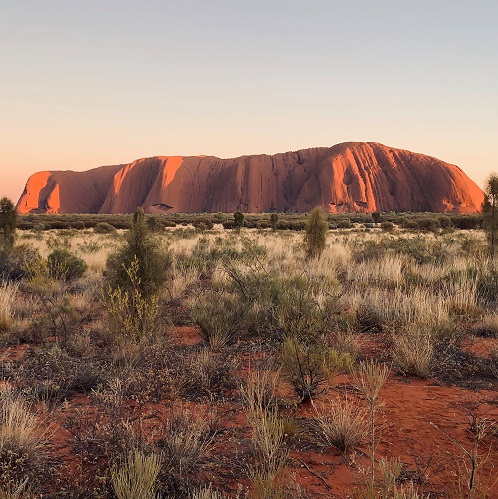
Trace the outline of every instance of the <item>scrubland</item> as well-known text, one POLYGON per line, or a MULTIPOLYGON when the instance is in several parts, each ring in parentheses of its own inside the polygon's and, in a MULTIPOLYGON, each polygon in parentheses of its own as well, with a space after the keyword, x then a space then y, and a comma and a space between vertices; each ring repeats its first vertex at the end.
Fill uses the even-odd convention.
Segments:
POLYGON ((426 233, 390 226, 369 228, 353 223, 353 227, 328 231, 325 250, 319 258, 307 259, 301 233, 266 229, 225 230, 218 224, 211 231, 177 226, 152 235, 165 256, 165 282, 152 294, 131 264, 125 271, 133 284, 130 290, 111 288, 107 259, 125 245, 125 231, 98 234, 92 229, 79 230, 19 231, 13 254, 1 261, 5 278, 0 287, 0 367, 2 390, 0 400, 0 497, 107 498, 240 498, 389 497, 498 497, 498 262, 489 258, 482 231, 438 229, 426 233))

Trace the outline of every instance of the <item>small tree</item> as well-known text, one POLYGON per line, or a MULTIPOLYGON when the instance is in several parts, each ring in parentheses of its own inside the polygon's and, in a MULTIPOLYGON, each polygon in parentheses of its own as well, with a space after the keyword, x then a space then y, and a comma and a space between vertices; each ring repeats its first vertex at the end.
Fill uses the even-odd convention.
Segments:
POLYGON ((4 245, 8 249, 12 248, 14 243, 16 224, 17 226, 17 212, 15 206, 9 198, 5 197, 0 200, 0 228, 3 234, 4 245))
POLYGON ((498 174, 494 173, 491 174, 486 183, 485 190, 485 198, 482 206, 483 220, 483 228, 487 235, 489 246, 490 255, 494 255, 498 241, 498 174))
POLYGON ((242 212, 238 211, 234 213, 234 227, 237 229, 239 229, 243 227, 244 221, 244 216, 242 212))
POLYGON ((114 288, 120 287, 124 290, 129 291, 137 288, 143 297, 149 297, 158 293, 160 287, 164 282, 172 263, 170 255, 161 250, 155 237, 151 234, 146 222, 143 208, 138 208, 134 214, 132 226, 127 236, 127 243, 122 249, 108 258, 107 265, 110 285, 114 288), (136 283, 131 282, 129 271, 133 263, 136 267, 136 283))
POLYGON ((319 258, 325 248, 326 242, 326 237, 328 229, 328 225, 322 210, 318 207, 310 212, 307 219, 305 229, 304 241, 306 248, 306 252, 307 258, 319 258))
POLYGON ((270 224, 272 231, 277 231, 278 219, 279 218, 277 213, 272 213, 270 217, 270 224))
POLYGON ((380 223, 381 217, 381 216, 380 212, 373 212, 372 215, 372 219, 374 223, 380 223))

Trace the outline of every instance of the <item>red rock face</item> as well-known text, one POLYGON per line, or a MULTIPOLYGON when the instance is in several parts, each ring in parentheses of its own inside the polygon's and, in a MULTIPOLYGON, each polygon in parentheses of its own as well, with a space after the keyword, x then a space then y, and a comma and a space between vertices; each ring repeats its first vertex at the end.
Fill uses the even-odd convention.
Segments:
POLYGON ((18 203, 18 212, 83 213, 131 213, 139 206, 152 213, 167 212, 262 212, 272 210, 294 212, 305 212, 320 204, 328 212, 419 211, 466 213, 479 212, 484 196, 482 190, 459 168, 434 158, 373 143, 344 143, 328 148, 316 148, 273 155, 257 155, 228 159, 212 157, 156 157, 137 160, 128 165, 106 166, 83 172, 62 171, 40 172, 31 176, 18 203))

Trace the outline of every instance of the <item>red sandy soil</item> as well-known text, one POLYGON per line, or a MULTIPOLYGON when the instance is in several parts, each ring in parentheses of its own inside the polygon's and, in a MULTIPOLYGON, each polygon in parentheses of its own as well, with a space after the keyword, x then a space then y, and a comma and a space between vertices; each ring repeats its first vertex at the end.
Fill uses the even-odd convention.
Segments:
MULTIPOLYGON (((379 440, 375 455, 379 459, 383 457, 400 458, 405 465, 402 477, 416 481, 420 491, 433 497, 456 497, 457 475, 467 476, 465 465, 469 464, 463 452, 444 432, 468 450, 472 450, 472 437, 469 424, 472 415, 498 422, 498 387, 496 383, 487 390, 474 390, 453 386, 444 386, 431 379, 424 380, 397 376, 392 373, 380 393, 377 421, 379 440)), ((315 445, 298 445, 299 435, 289 441, 290 457, 285 474, 287 480, 297 482, 309 497, 347 498, 369 480, 369 449, 367 445, 345 455, 333 447, 320 448, 315 445)), ((219 432, 211 460, 220 463, 215 473, 210 466, 202 480, 213 481, 214 486, 223 488, 233 496, 240 490, 249 490, 249 480, 232 475, 230 463, 241 465, 249 457, 251 431, 241 405, 236 398, 230 398, 216 405, 219 432)), ((51 453, 61 460, 63 474, 93 473, 91 464, 85 464, 82 469, 80 458, 73 453, 73 436, 64 426, 69 417, 79 413, 90 420, 96 412, 90 396, 77 394, 65 402, 50 415, 51 429, 51 453)), ((152 434, 155 427, 169 415, 174 405, 185 402, 168 400, 163 403, 146 403, 141 405, 133 400, 126 402, 125 412, 137 423, 140 417, 143 432, 152 434)), ((498 475, 498 429, 494 428, 495 435, 489 435, 481 446, 479 457, 484 463, 479 472, 484 489, 488 488, 486 498, 498 497, 498 484, 494 483, 498 475)), ((349 377, 341 376, 335 378, 327 393, 320 396, 319 400, 323 403, 340 395, 358 396, 349 377)), ((195 327, 179 327, 172 330, 173 341, 189 346, 201 344, 202 341, 195 327)), ((303 421, 314 413, 310 405, 300 406, 290 403, 282 412, 303 421)), ((31 346, 23 345, 0 351, 1 359, 20 360, 31 346)), ((489 347, 497 344, 498 340, 475 340, 470 348, 477 353, 489 351, 489 347)), ((206 403, 187 402, 195 410, 205 414, 212 406, 206 403)), ((243 354, 240 374, 247 370, 252 359, 250 354, 243 354)), ((292 393, 288 385, 281 388, 287 399, 292 398, 292 393)))

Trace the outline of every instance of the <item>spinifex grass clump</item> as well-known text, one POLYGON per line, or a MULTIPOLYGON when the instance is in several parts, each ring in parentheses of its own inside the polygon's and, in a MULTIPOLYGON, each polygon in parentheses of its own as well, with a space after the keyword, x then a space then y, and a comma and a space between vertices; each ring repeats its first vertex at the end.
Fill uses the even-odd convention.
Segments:
POLYGON ((113 467, 111 471, 111 478, 114 491, 118 499, 157 499, 156 491, 157 489, 157 479, 161 469, 161 458, 156 454, 145 455, 139 450, 130 451, 125 461, 120 464, 113 467))

